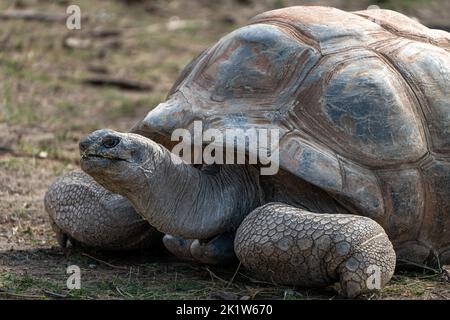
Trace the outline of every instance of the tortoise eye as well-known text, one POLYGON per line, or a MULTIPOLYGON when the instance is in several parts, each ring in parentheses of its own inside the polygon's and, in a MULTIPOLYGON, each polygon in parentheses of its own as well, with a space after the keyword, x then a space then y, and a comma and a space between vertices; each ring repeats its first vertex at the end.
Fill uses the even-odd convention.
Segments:
POLYGON ((110 135, 106 135, 108 136, 103 137, 101 142, 104 147, 108 148, 112 148, 118 145, 120 141, 120 138, 116 136, 110 135))

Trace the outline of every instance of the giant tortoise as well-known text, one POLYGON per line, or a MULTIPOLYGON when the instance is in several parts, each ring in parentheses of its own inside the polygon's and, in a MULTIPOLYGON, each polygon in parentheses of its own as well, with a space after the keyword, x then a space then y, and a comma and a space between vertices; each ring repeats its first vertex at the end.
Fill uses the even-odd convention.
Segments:
MULTIPOLYGON (((432 30, 401 14, 386 10, 369 10, 350 13, 327 7, 292 7, 263 13, 250 20, 249 24, 225 36, 193 60, 183 71, 170 92, 167 100, 156 107, 128 133, 119 133, 108 129, 98 130, 80 141, 81 168, 95 180, 82 173, 71 173, 54 183, 45 197, 46 208, 59 235, 91 246, 116 248, 147 246, 159 241, 158 231, 165 234, 164 243, 175 254, 206 263, 226 263, 236 255, 242 265, 259 277, 275 283, 303 286, 321 286, 340 281, 344 295, 355 296, 365 291, 381 288, 392 276, 397 261, 419 265, 441 265, 450 262, 450 35, 444 31, 432 30), (204 129, 215 129, 225 134, 226 129, 278 129, 279 171, 274 175, 261 175, 257 164, 239 164, 193 165, 182 161, 169 151, 174 143, 170 138, 175 129, 182 128, 193 131, 194 121, 201 121, 204 129)), ((244 142, 247 157, 254 151, 244 142)))

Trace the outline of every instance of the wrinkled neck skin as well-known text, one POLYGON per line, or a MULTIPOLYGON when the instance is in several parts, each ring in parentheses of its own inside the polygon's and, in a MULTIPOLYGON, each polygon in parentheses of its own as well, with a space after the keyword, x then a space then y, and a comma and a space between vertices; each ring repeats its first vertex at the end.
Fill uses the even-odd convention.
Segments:
POLYGON ((259 173, 253 166, 226 165, 218 166, 215 172, 203 171, 185 163, 174 163, 172 157, 176 157, 162 146, 152 143, 152 154, 147 162, 139 166, 140 176, 139 188, 125 188, 119 186, 118 192, 130 199, 136 209, 150 224, 161 232, 189 239, 207 239, 227 231, 235 230, 247 214, 263 203, 263 195, 259 183, 259 173))

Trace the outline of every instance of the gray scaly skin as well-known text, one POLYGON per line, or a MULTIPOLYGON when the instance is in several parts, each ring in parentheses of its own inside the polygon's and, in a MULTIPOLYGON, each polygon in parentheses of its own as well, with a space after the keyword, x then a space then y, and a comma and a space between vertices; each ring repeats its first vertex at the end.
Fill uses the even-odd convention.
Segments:
POLYGON ((158 245, 161 241, 162 235, 148 224, 148 222, 138 215, 128 200, 122 196, 110 192, 98 184, 89 176, 80 170, 76 170, 63 175, 57 179, 49 188, 44 198, 45 208, 49 215, 52 227, 56 234, 58 243, 65 248, 68 240, 74 245, 111 250, 123 250, 142 249, 158 245))
MULTIPOLYGON (((179 160, 165 148, 144 137, 134 134, 124 134, 105 129, 94 132, 80 142, 81 168, 105 188, 129 198, 136 210, 161 232, 172 234, 178 237, 207 239, 237 229, 237 235, 234 242, 236 254, 243 265, 252 270, 260 277, 282 283, 303 286, 325 286, 340 280, 344 295, 353 297, 373 289, 379 289, 391 278, 395 265, 395 253, 387 236, 379 225, 369 218, 351 215, 311 213, 285 204, 265 204, 265 195, 256 170, 251 167, 234 165, 224 166, 215 174, 207 174, 179 160), (377 267, 380 272, 379 287, 367 287, 369 273, 367 267, 377 267)), ((185 245, 193 247, 189 241, 185 245)))
POLYGON ((395 252, 383 228, 370 218, 345 214, 319 214, 310 212, 280 203, 270 203, 256 209, 245 218, 237 231, 235 242, 235 251, 242 264, 252 271, 268 281, 280 284, 310 286, 324 286, 330 283, 339 281, 344 292, 350 297, 354 297, 363 292, 369 291, 377 286, 377 280, 379 288, 383 287, 392 276, 395 268, 395 252), (373 274, 372 268, 379 268, 381 278, 372 280, 368 277, 373 274))

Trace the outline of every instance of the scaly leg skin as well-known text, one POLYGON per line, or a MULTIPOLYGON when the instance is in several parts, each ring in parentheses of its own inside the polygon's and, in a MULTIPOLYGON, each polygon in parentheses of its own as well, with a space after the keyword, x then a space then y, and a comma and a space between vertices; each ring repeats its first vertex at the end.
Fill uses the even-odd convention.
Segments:
POLYGON ((46 211, 49 215, 51 224, 60 245, 65 248, 68 239, 74 245, 89 247, 106 250, 129 250, 161 247, 162 234, 148 224, 143 218, 138 215, 129 201, 124 197, 110 192, 98 184, 89 176, 80 170, 76 170, 60 176, 49 188, 44 199, 46 211))
POLYGON ((244 266, 261 278, 274 283, 304 287, 323 287, 339 281, 344 295, 352 298, 366 292, 379 290, 389 281, 393 274, 395 266, 396 258, 393 247, 382 227, 370 218, 346 214, 327 214, 313 213, 280 203, 270 203, 256 209, 247 216, 237 230, 235 242, 235 250, 238 258, 244 266))
POLYGON ((185 260, 198 262, 198 263, 214 265, 228 265, 238 261, 234 252, 234 243, 235 233, 228 232, 217 236, 209 240, 188 240, 178 237, 170 235, 165 235, 163 239, 164 245, 171 253, 180 258, 185 260))

